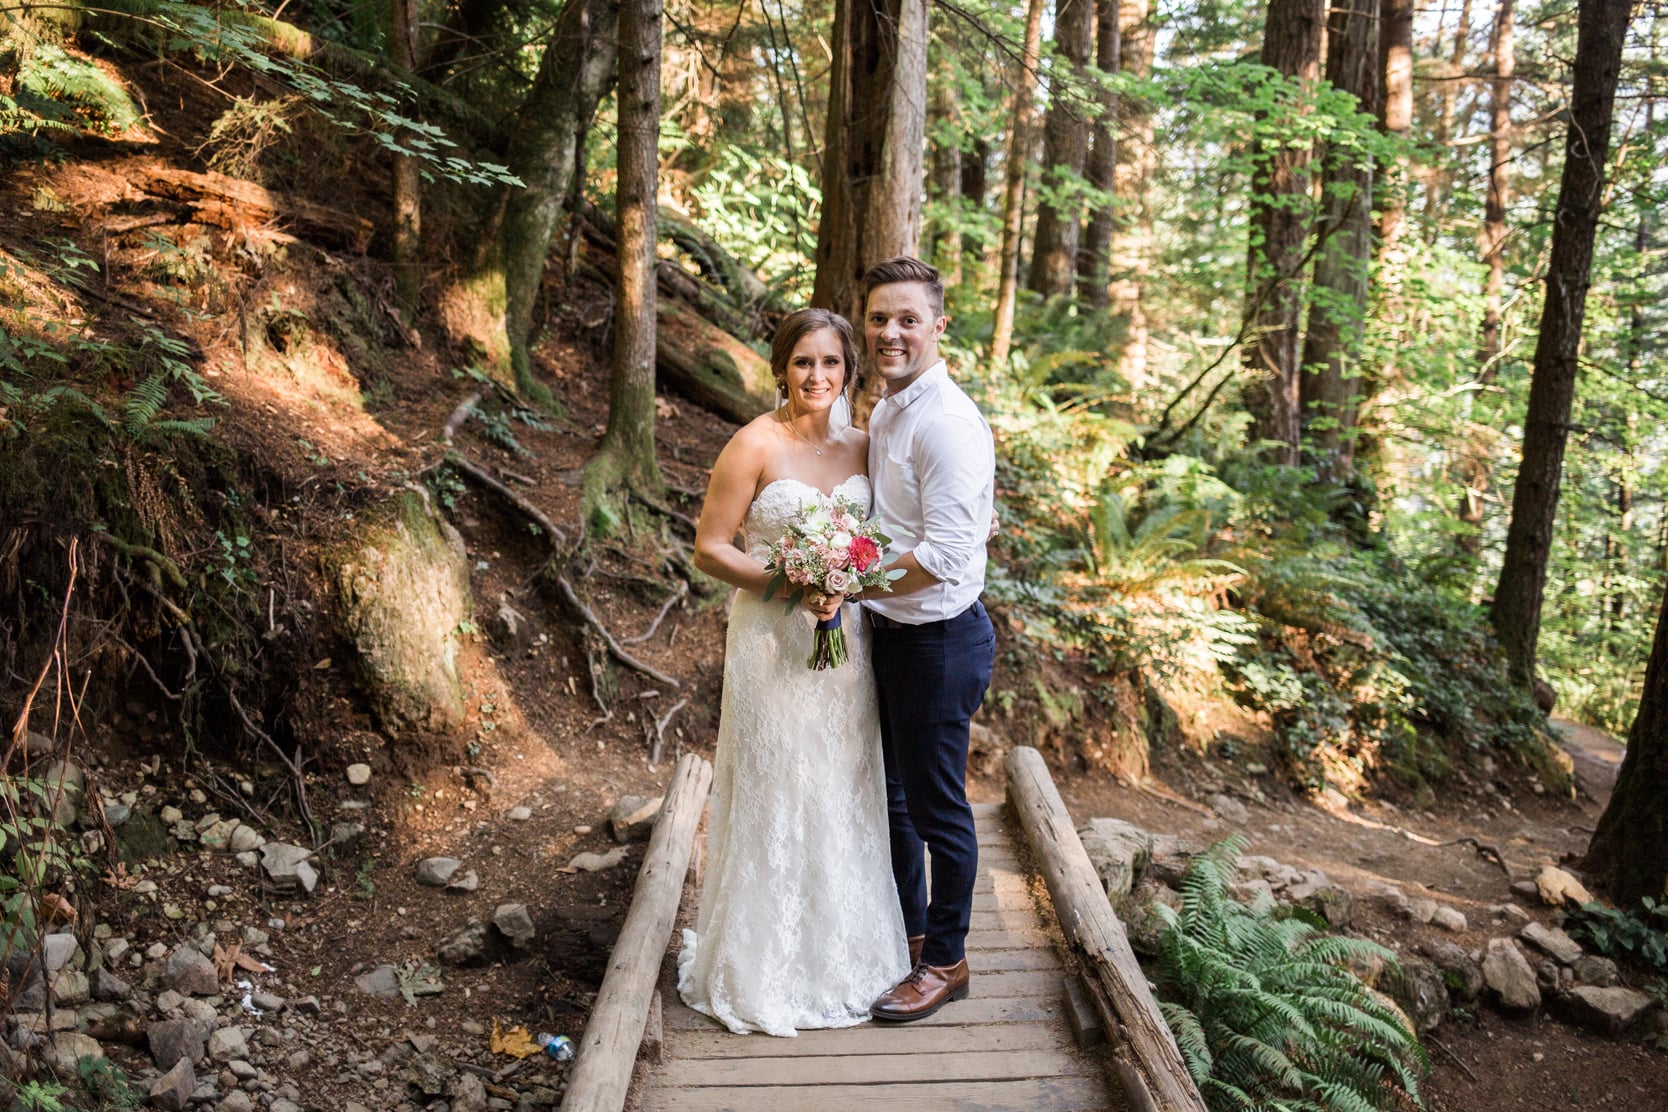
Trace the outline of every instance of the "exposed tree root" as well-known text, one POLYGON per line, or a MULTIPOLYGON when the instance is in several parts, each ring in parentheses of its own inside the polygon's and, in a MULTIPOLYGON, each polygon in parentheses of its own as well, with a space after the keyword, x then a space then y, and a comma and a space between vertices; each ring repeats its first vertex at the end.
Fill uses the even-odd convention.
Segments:
POLYGON ((590 608, 579 597, 572 585, 565 576, 558 574, 556 580, 567 601, 601 637, 610 654, 621 663, 674 688, 682 688, 681 681, 639 660, 627 652, 590 608))

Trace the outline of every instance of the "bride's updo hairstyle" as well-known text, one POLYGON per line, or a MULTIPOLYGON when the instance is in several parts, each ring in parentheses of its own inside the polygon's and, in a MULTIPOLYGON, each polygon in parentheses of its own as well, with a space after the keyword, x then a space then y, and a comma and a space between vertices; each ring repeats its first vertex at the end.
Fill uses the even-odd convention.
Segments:
POLYGON ((794 349, 804 337, 826 328, 834 330, 839 340, 845 363, 845 372, 841 388, 842 394, 847 392, 857 372, 857 354, 851 325, 843 316, 825 309, 807 308, 792 313, 782 321, 773 336, 770 357, 771 370, 779 395, 785 398, 788 365, 794 349))

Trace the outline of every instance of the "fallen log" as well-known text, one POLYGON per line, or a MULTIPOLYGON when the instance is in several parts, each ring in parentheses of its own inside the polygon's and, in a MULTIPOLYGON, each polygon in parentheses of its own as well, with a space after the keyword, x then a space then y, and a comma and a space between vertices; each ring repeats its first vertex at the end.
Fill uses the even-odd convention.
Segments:
POLYGON ((368 248, 375 227, 369 219, 338 209, 268 190, 256 183, 214 172, 198 173, 143 160, 130 166, 126 173, 127 181, 142 193, 190 205, 197 222, 234 230, 275 220, 361 254, 368 248))
POLYGON ((1009 801, 1040 864, 1062 932, 1083 960, 1086 979, 1112 1048, 1116 1072, 1131 1107, 1144 1112, 1207 1112, 1204 1100, 1196 1087, 1118 920, 1039 751, 1020 745, 1006 759, 1009 801))
POLYGON ((659 307, 655 366, 661 379, 700 406, 742 424, 772 409, 775 403, 775 387, 767 360, 739 340, 676 302, 662 301, 659 307))
POLYGON ((713 770, 708 762, 692 752, 679 759, 654 828, 627 915, 579 1046, 561 1112, 619 1112, 624 1106, 633 1068, 645 1035, 661 964, 674 925, 698 825, 710 786, 713 770))

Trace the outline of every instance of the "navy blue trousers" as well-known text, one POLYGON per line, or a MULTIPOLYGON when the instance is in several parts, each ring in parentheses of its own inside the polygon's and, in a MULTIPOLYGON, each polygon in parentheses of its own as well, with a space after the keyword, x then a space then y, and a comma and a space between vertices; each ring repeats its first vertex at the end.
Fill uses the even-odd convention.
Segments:
POLYGON ((953 965, 963 959, 977 869, 977 835, 965 788, 970 719, 980 706, 990 680, 995 656, 994 630, 981 602, 956 617, 919 626, 874 622, 873 659, 877 682, 889 811, 891 861, 907 934, 926 936, 921 960, 932 965, 953 965), (924 849, 931 853, 932 880, 929 904, 924 849))

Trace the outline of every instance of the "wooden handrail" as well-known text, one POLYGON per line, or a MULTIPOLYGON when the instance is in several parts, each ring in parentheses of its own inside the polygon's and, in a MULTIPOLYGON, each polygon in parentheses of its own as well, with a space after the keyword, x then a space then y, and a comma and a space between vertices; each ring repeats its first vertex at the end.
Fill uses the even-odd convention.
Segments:
POLYGON ((712 766, 696 754, 685 754, 678 762, 650 840, 629 909, 580 1043, 561 1112, 619 1112, 623 1108, 665 950, 675 922, 695 835, 711 783, 712 766))
POLYGON ((1062 931, 1084 960, 1089 984, 1113 1050, 1116 1069, 1127 1099, 1138 1112, 1207 1112, 1204 1100, 1190 1077, 1174 1037, 1164 1021, 1139 964, 1039 751, 1020 745, 1006 759, 1009 801, 1041 866, 1062 931))

